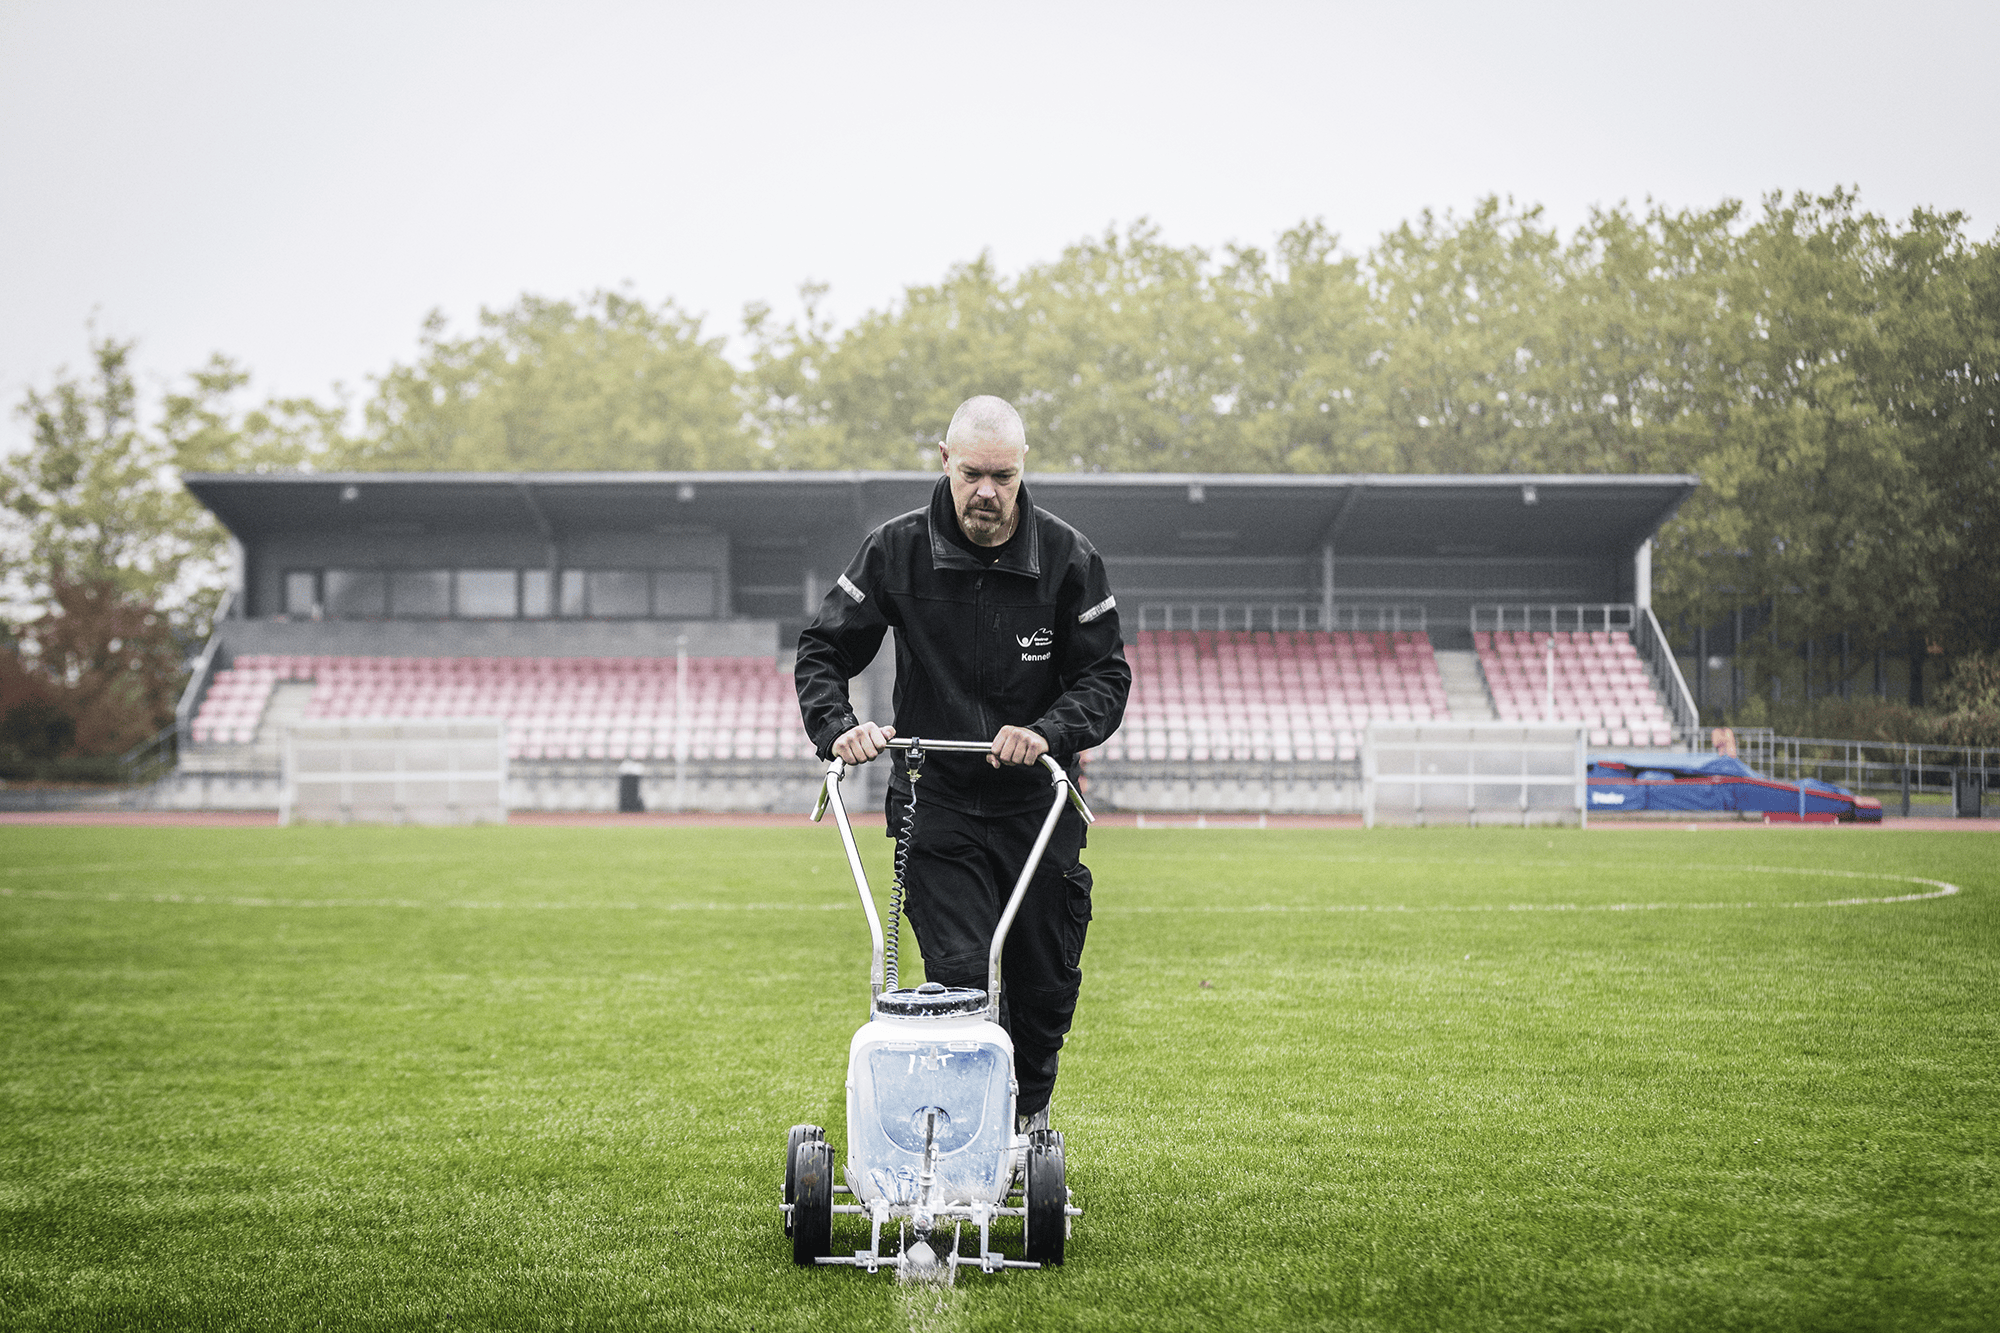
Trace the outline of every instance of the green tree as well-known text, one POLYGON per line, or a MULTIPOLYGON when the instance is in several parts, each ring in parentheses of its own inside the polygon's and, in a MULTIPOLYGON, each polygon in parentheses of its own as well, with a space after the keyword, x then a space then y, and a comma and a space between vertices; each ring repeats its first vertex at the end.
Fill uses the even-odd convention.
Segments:
POLYGON ((865 317, 838 337, 818 312, 823 288, 804 289, 804 318, 777 327, 763 308, 752 308, 749 325, 756 347, 749 379, 774 459, 786 466, 904 467, 935 464, 933 450, 957 404, 975 393, 994 393, 1014 401, 1026 420, 1037 469, 1241 469, 1247 465, 1237 441, 1238 319, 1236 294, 1212 282, 1206 251, 1168 246, 1150 223, 1068 246, 1058 259, 1004 279, 985 258, 953 268, 939 285, 910 287, 896 305, 865 317))
POLYGON ((1235 335, 1236 382, 1229 408, 1238 440, 1233 465, 1247 470, 1358 472, 1386 470, 1390 459, 1382 436, 1370 432, 1367 424, 1376 349, 1369 293, 1358 258, 1340 253, 1336 236, 1314 220, 1282 234, 1270 255, 1253 247, 1231 247, 1215 281, 1232 296, 1231 312, 1239 326, 1235 335))
POLYGON ((907 288, 899 305, 868 315, 838 338, 820 308, 826 288, 810 284, 801 289, 802 316, 778 327, 765 306, 753 306, 745 318, 754 349, 747 382, 774 463, 787 468, 919 468, 936 466, 935 448, 956 405, 975 393, 993 393, 1020 402, 1030 390, 1022 343, 1024 318, 1011 287, 996 274, 987 256, 952 268, 939 284, 907 288))
POLYGON ((48 389, 30 389, 16 411, 32 425, 29 448, 0 460, 0 500, 10 520, 0 538, 0 561, 14 601, 46 606, 58 578, 86 584, 106 583, 168 614, 188 633, 202 634, 220 592, 219 562, 228 538, 212 516, 180 487, 183 472, 311 469, 346 445, 340 429, 345 410, 301 398, 269 401, 253 408, 241 402, 250 377, 229 359, 217 356, 166 394, 155 423, 142 423, 131 363, 134 344, 106 338, 92 342, 92 371, 81 377, 62 372, 48 389))
POLYGON ((366 410, 368 431, 340 455, 346 467, 390 470, 685 470, 746 468, 767 463, 743 424, 744 405, 737 395, 734 370, 721 355, 721 339, 703 340, 698 322, 667 301, 656 307, 611 292, 597 292, 579 304, 526 296, 506 311, 481 311, 477 334, 451 338, 439 313, 425 321, 418 360, 383 375, 366 410))
POLYGON ((1037 466, 1114 470, 1243 470, 1238 424, 1241 319, 1235 292, 1214 281, 1207 251, 1166 245, 1155 225, 1142 221, 1121 237, 1114 231, 1068 247, 1055 262, 1028 269, 1016 286, 1026 323, 1025 355, 1031 382, 1022 409, 1032 431, 1048 442, 1049 455, 1037 466))
POLYGON ((1936 447, 1922 414, 1897 406, 1897 397, 1935 390, 1918 344, 1961 303, 1934 265, 1927 276, 1913 272, 1912 257, 1957 252, 1959 219, 1918 214, 1903 233, 1858 207, 1851 193, 1822 198, 1772 199, 1742 238, 1709 334, 1714 357, 1706 369, 1710 439, 1684 465, 1703 476, 1704 488, 1672 527, 1661 571, 1667 597, 1703 610, 1753 604, 1771 609, 1776 629, 1753 646, 1761 675, 1785 675, 1800 645, 1850 630, 1857 648, 1904 647, 1903 638, 1929 634, 1953 598, 1940 573, 1954 546, 1927 471, 1936 447))
POLYGON ((1938 586, 1936 612, 1925 633, 1953 657, 2000 647, 2000 450, 2000 243, 1966 244, 1959 216, 1918 212, 1907 229, 1893 237, 1882 281, 1891 296, 1883 325, 1896 354, 1876 371, 1877 394, 1902 437, 1910 441, 1927 511, 1921 518, 1934 543, 1927 574, 1938 586))
POLYGON ((1621 207, 1596 211, 1564 249, 1556 286, 1526 349, 1514 416, 1523 470, 1583 473, 1680 471, 1701 454, 1714 432, 1715 387, 1710 351, 1721 294, 1737 248, 1731 230, 1740 210, 1732 203, 1713 210, 1675 213, 1656 207, 1642 216, 1621 207))
POLYGON ((221 594, 226 533, 179 484, 180 472, 308 468, 338 445, 342 412, 301 398, 242 407, 247 375, 219 356, 166 395, 155 423, 142 422, 129 342, 94 340, 91 371, 80 377, 64 372, 46 389, 30 389, 17 410, 32 425, 29 447, 0 461, 0 569, 16 614, 0 682, 0 709, 22 753, 53 747, 88 754, 116 753, 151 734, 170 715, 185 648, 205 637, 221 594))
POLYGON ((49 602, 43 613, 15 629, 16 649, 0 667, 0 749, 13 748, 0 761, 35 763, 74 755, 105 756, 121 754, 171 723, 184 672, 184 644, 168 617, 109 577, 75 579, 59 574, 49 591, 49 602))
POLYGON ((58 577, 88 581, 109 580, 126 592, 154 601, 174 585, 184 565, 200 553, 201 543, 193 511, 171 478, 172 453, 157 434, 140 429, 137 395, 130 363, 132 343, 106 339, 93 343, 91 372, 81 379, 63 375, 47 391, 30 389, 17 411, 32 424, 30 448, 6 458, 0 474, 0 500, 12 516, 6 551, 6 571, 16 595, 40 602, 58 577))
POLYGON ((1560 288, 1562 252, 1559 238, 1534 208, 1510 214, 1504 201, 1489 196, 1461 221, 1428 214, 1387 234, 1365 259, 1370 295, 1371 372, 1358 421, 1361 455, 1390 472, 1481 472, 1534 470, 1537 421, 1529 401, 1529 369, 1549 331, 1549 309, 1560 288))

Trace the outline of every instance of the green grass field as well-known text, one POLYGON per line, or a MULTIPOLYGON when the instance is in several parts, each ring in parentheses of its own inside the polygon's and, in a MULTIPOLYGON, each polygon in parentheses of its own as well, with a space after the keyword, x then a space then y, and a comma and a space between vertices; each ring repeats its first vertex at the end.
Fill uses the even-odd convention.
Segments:
POLYGON ((207 830, 0 828, 0 1324, 8 1328, 690 1328, 901 1330, 1292 1328, 1993 1329, 2000 1318, 2000 838, 1882 831, 1100 831, 1087 854, 1099 881, 1083 1002, 1056 1100, 1082 1216, 1064 1269, 977 1276, 939 1295, 850 1271, 794 1270, 776 1207, 786 1126, 818 1120, 840 1144, 845 1043, 865 1014, 866 944, 832 830, 798 829, 207 830), (1935 892, 1909 876, 1961 886, 1955 896, 1830 907, 1829 900, 1935 892))

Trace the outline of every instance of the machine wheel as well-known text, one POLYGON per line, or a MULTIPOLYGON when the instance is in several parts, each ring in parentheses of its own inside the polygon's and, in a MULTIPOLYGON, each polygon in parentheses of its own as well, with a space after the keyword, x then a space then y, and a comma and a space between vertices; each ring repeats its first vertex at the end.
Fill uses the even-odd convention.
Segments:
MULTIPOLYGON (((801 1143, 811 1141, 824 1141, 826 1135, 821 1127, 809 1124, 791 1126, 786 1152, 783 1203, 791 1204, 795 1203, 795 1175, 797 1151, 801 1143)), ((785 1216, 785 1234, 790 1237, 793 1233, 792 1214, 788 1212, 785 1216)))
POLYGON ((793 1258, 796 1265, 811 1266, 817 1258, 830 1255, 833 1189, 832 1150, 822 1138, 799 1143, 793 1161, 794 1192, 792 1218, 793 1258))
POLYGON ((1025 1259, 1049 1266, 1062 1266, 1068 1229, 1067 1205, 1070 1198, 1066 1187, 1063 1143, 1060 1135, 1052 1133, 1031 1138, 1026 1161, 1024 1237, 1025 1259))

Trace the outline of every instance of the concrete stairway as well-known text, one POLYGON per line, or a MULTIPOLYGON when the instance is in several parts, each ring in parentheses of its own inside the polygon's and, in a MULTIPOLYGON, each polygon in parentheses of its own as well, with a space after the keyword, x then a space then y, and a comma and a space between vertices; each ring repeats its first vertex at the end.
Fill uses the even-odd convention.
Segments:
POLYGON ((1497 715, 1475 650, 1437 650, 1435 655, 1452 720, 1477 722, 1497 720, 1497 715))
POLYGON ((313 681, 281 681, 275 685, 260 721, 255 742, 259 749, 277 757, 282 755, 283 737, 286 729, 301 719, 316 687, 313 681))
POLYGON ((183 773, 196 774, 269 772, 276 775, 282 764, 282 742, 285 729, 302 716, 316 686, 309 682, 280 682, 275 686, 260 718, 254 740, 248 744, 208 744, 183 748, 177 766, 183 773))

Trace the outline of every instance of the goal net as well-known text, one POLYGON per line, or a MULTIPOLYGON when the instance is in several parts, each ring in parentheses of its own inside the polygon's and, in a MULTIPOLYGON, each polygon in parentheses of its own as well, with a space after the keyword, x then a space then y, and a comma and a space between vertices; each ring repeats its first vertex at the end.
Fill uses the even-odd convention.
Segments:
POLYGON ((1362 745, 1364 825, 1584 825, 1587 817, 1587 762, 1584 727, 1576 724, 1371 722, 1362 745))
POLYGON ((497 719, 402 719, 398 720, 326 720, 297 722, 286 731, 280 799, 281 822, 428 824, 506 823, 507 752, 505 722, 497 719))

